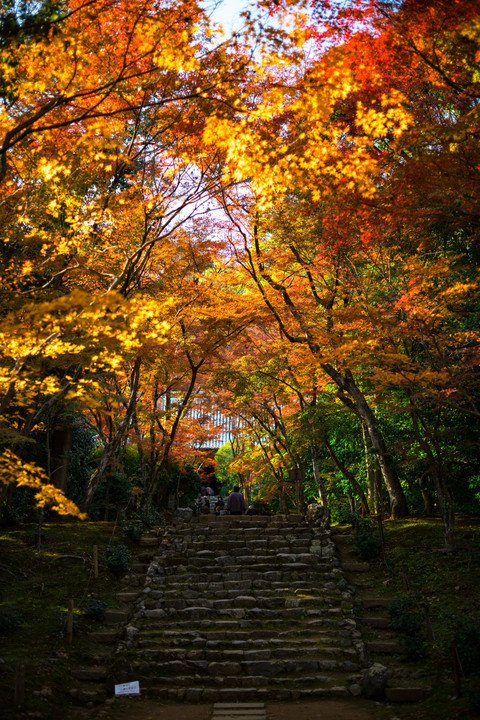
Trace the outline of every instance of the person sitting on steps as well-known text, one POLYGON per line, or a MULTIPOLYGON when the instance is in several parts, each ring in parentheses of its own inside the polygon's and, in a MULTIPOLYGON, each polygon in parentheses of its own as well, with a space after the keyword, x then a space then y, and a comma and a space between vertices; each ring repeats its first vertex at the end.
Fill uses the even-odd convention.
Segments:
POLYGON ((215 506, 214 514, 217 516, 221 514, 224 514, 224 501, 223 499, 220 495, 217 499, 215 506))
POLYGON ((226 508, 230 515, 242 515, 246 510, 246 504, 245 500, 243 496, 239 491, 239 486, 234 486, 233 491, 229 495, 227 501, 226 508))

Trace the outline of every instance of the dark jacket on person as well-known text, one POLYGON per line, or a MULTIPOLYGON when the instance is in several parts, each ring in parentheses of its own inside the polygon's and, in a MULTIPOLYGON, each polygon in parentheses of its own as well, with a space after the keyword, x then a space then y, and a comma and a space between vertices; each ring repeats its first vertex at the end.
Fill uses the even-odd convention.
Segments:
POLYGON ((226 510, 232 512, 242 512, 246 510, 246 503, 244 498, 242 494, 238 492, 232 491, 228 497, 227 501, 226 510))

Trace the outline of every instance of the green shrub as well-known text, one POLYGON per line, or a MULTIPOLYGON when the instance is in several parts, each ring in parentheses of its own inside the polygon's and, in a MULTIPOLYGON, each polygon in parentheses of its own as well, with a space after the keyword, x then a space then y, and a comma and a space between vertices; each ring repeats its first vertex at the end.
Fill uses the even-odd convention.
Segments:
POLYGON ((475 673, 468 677, 465 687, 465 694, 468 701, 471 710, 476 713, 480 712, 480 671, 479 673, 475 673))
MULTIPOLYGON (((58 611, 58 617, 60 625, 60 635, 63 636, 67 632, 68 618, 69 614, 68 611, 58 611)), ((79 618, 78 614, 74 612, 72 618, 72 631, 78 631, 79 625, 79 618)))
POLYGON ((108 607, 106 602, 99 600, 90 600, 86 605, 83 610, 83 615, 88 619, 94 621, 99 622, 103 621, 107 607, 108 607))
MULTIPOLYGON (((472 711, 476 712, 480 711, 480 626, 473 619, 459 619, 451 615, 448 619, 451 626, 461 668, 461 672, 465 679, 465 695, 472 711)), ((451 667, 453 663, 452 650, 452 643, 448 642, 444 647, 447 664, 451 667)))
POLYGON ((332 505, 330 509, 332 522, 343 524, 350 524, 354 525, 355 520, 359 516, 351 511, 350 507, 347 503, 343 503, 340 501, 332 505))
POLYGON ((159 527, 163 527, 166 525, 166 521, 164 515, 159 511, 153 508, 146 508, 133 515, 133 521, 140 522, 147 528, 159 527))
POLYGON ((5 635, 14 632, 23 622, 23 618, 22 614, 18 612, 15 608, 9 607, 0 608, 0 634, 5 635))
POLYGON ((458 654, 464 675, 467 676, 474 673, 480 673, 480 626, 471 620, 456 620, 454 630, 454 638, 456 643, 458 654))
POLYGON ((378 557, 380 548, 377 536, 369 520, 356 516, 352 516, 353 536, 353 542, 355 550, 359 553, 362 558, 367 561, 373 560, 378 557))
POLYGON ((123 529, 124 535, 137 544, 140 543, 142 537, 144 533, 144 527, 143 523, 133 521, 124 526, 123 529))
POLYGON ((422 621, 419 615, 415 610, 413 601, 409 598, 402 598, 396 600, 387 607, 390 615, 390 627, 394 630, 401 634, 401 643, 403 647, 404 654, 407 660, 416 660, 425 657, 426 652, 423 633, 423 626, 422 621))
POLYGON ((105 561, 108 568, 114 575, 120 576, 128 570, 130 559, 130 553, 128 547, 122 544, 116 544, 114 545, 109 545, 105 547, 104 552, 105 561))
POLYGON ((8 502, 5 501, 0 507, 0 525, 5 526, 11 526, 20 525, 31 518, 32 511, 34 492, 32 489, 25 487, 17 487, 13 496, 8 502))

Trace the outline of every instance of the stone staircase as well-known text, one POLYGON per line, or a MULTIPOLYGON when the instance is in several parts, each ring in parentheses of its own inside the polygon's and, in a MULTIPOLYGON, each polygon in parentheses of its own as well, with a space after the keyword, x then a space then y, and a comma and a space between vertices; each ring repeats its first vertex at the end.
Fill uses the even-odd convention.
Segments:
POLYGON ((112 673, 116 683, 139 680, 142 694, 168 700, 194 702, 248 702, 346 696, 360 694, 361 671, 364 664, 364 646, 354 618, 352 592, 345 581, 328 528, 320 517, 307 523, 301 516, 222 516, 200 515, 166 531, 157 555, 148 569, 145 585, 138 597, 133 615, 117 648, 112 673))
POLYGON ((160 539, 154 535, 142 538, 133 562, 122 580, 124 589, 115 595, 119 606, 115 609, 110 609, 105 612, 101 629, 88 632, 89 651, 82 663, 71 669, 72 681, 67 685, 66 693, 75 703, 89 707, 112 701, 108 698, 113 694, 113 686, 116 681, 108 671, 116 647, 125 633, 125 628, 132 614, 134 606, 144 586, 145 578, 150 564, 158 552, 160 539))
POLYGON ((422 701, 431 693, 432 689, 429 683, 429 668, 418 667, 418 663, 404 661, 404 650, 401 640, 396 632, 391 629, 390 617, 388 609, 394 598, 379 595, 372 590, 370 563, 361 560, 353 547, 353 535, 350 528, 337 528, 332 533, 332 537, 337 547, 338 556, 347 582, 355 591, 355 612, 365 644, 366 655, 371 665, 388 667, 388 679, 384 692, 384 699, 389 702, 409 703, 422 701))

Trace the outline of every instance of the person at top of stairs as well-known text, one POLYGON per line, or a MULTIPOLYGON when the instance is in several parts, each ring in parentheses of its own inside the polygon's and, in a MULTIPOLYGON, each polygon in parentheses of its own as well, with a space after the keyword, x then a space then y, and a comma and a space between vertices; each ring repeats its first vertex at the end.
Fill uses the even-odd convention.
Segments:
POLYGON ((243 496, 239 491, 239 486, 234 486, 233 491, 229 495, 227 501, 226 508, 228 512, 232 515, 242 515, 247 509, 245 500, 243 496))

